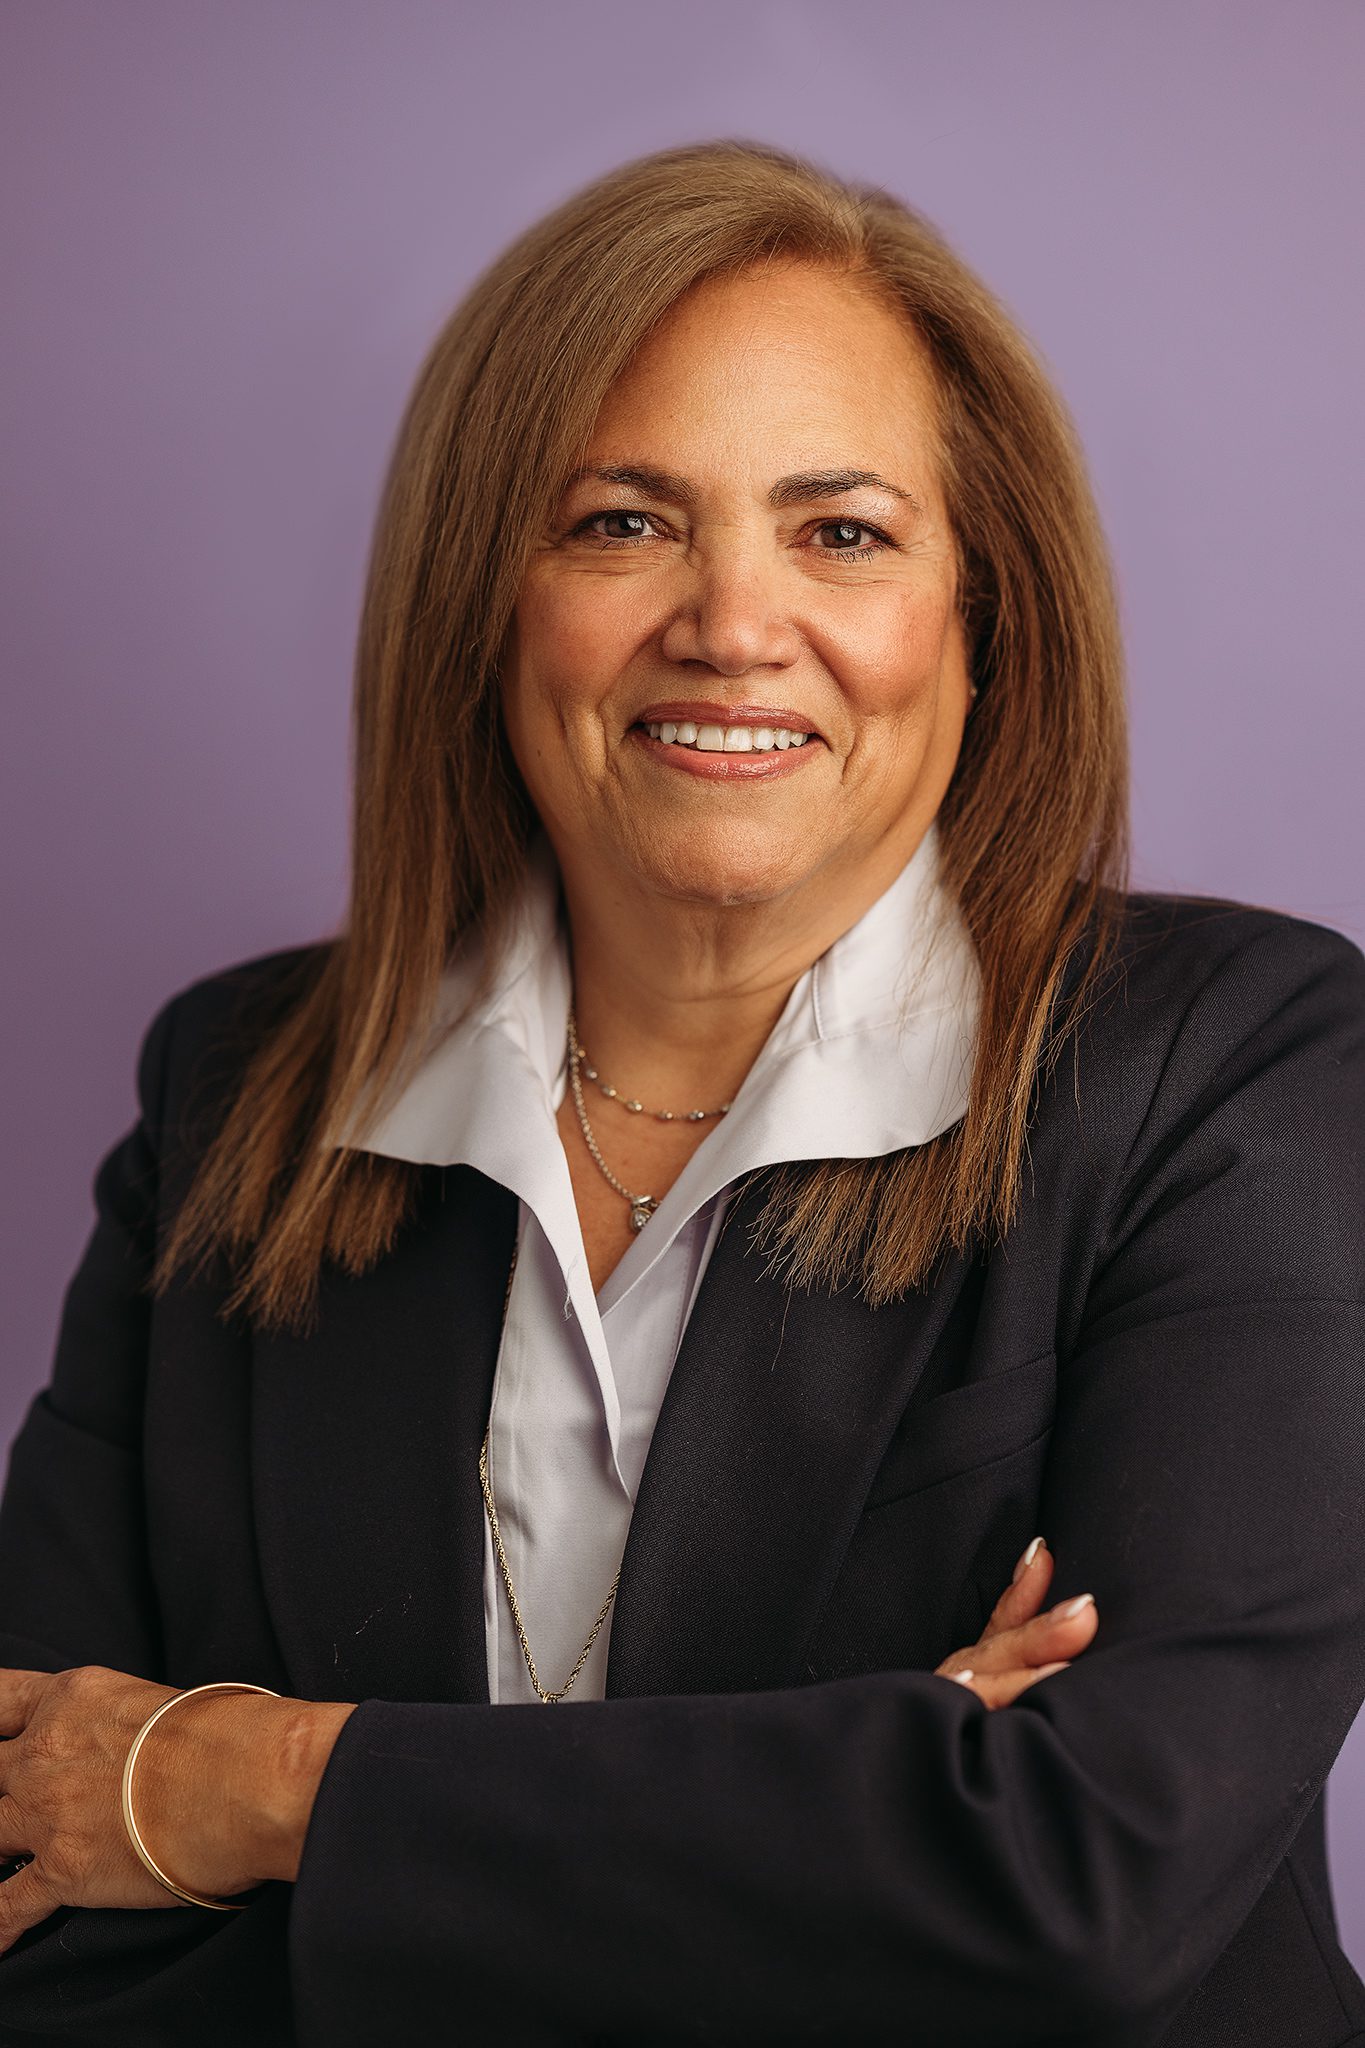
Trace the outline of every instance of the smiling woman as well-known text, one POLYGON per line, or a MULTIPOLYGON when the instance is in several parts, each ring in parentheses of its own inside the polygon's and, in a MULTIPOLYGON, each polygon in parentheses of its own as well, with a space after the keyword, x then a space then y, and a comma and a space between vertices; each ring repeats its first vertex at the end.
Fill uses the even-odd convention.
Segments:
POLYGON ((1073 432, 1027 341, 936 231, 898 199, 761 144, 718 141, 625 164, 531 227, 475 282, 420 367, 380 504, 357 658, 352 896, 338 935, 223 968, 163 1002, 140 1047, 140 1117, 98 1166, 95 1228, 65 1301, 55 1363, 16 1440, 0 1516, 0 1857, 0 2035, 21 2040, 368 2044, 446 2038, 736 2044, 923 2039, 975 2048, 1058 2042, 1224 2048, 1249 2037, 1331 2048, 1365 2036, 1365 1989, 1337 1945, 1325 1852, 1323 1785, 1365 1693, 1362 1118, 1365 1114, 1365 956, 1341 934, 1270 908, 1129 890, 1122 660, 1108 558, 1073 432))
MULTIPOLYGON (((530 559, 512 620, 503 683, 509 736, 520 771, 559 855, 570 896, 600 904, 608 870, 634 890, 693 907, 688 922, 753 940, 756 926, 833 940, 901 871, 939 807, 958 756, 969 691, 957 554, 940 483, 933 376, 909 329, 867 286, 801 262, 777 261, 694 285, 641 345, 601 403, 582 464, 530 559), (716 927, 713 904, 753 906, 716 927), (818 464, 828 451, 859 457, 858 467, 818 464), (717 805, 715 782, 733 784, 732 799, 717 805)), ((666 1044, 655 1054, 661 1068, 677 1060, 666 1044)))

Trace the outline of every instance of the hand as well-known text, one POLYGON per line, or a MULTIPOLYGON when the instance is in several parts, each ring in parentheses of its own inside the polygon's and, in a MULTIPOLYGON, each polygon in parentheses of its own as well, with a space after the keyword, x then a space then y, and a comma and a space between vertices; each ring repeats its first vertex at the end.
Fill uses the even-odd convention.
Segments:
POLYGON ((1091 1599, 1075 1616, 1039 1611, 1052 1579, 1054 1560, 1043 1539, 1038 1537, 1035 1554, 1026 1566, 1027 1550, 1018 1562, 1014 1581, 1000 1597, 978 1642, 970 1648, 953 1653, 936 1668, 937 1674, 955 1679, 977 1694, 991 1710, 1010 1704, 1020 1693, 1043 1678, 1066 1667, 1092 1640, 1099 1624, 1096 1606, 1091 1599))
MULTIPOLYGON (((99 1666, 80 1666, 56 1673, 0 1668, 0 1860, 31 1859, 0 1884, 0 1952, 59 1907, 169 1908, 183 1904, 147 1872, 128 1838, 122 1815, 122 1775, 129 1747, 151 1712, 180 1690, 99 1666)), ((132 1792, 135 1817, 148 1850, 169 1878, 205 1896, 228 1898, 270 1878, 294 1878, 317 1784, 348 1707, 249 1694, 207 1694, 191 1699, 156 1723, 138 1755, 132 1792)))

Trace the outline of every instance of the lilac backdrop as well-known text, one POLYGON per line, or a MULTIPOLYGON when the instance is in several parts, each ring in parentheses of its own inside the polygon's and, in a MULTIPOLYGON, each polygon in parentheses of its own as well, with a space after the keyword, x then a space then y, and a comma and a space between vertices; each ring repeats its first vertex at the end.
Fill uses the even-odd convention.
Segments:
MULTIPOLYGON (((999 4, 693 0, 684 8, 224 0, 9 0, 0 10, 0 188, 5 194, 0 400, 5 716, 0 817, 5 957, 4 1345, 0 1361, 0 1443, 47 1372, 62 1290, 90 1227, 93 1165, 134 1117, 133 1054, 154 1008, 195 975, 333 929, 344 906, 348 689, 363 559, 382 465, 418 358, 467 281, 515 231, 592 174, 663 144, 732 133, 778 142, 891 186, 927 212, 1002 295, 1041 347, 1078 419, 1119 566, 1131 658, 1138 883, 1272 902, 1365 938, 1362 706, 1352 590, 1359 588, 1365 436, 1359 393, 1365 13, 1352 0, 999 4)), ((1344 1942, 1365 1967, 1365 1720, 1334 1772, 1330 1830, 1344 1942)))

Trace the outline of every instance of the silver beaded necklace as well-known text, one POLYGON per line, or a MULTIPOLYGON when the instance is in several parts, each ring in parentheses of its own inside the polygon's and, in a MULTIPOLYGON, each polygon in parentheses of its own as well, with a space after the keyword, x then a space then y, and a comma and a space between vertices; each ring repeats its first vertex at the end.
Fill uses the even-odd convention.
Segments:
POLYGON ((604 1097, 617 1102, 630 1113, 652 1115, 656 1120, 698 1122, 725 1115, 732 1105, 727 1102, 714 1109, 685 1111, 659 1110, 646 1111, 643 1104, 633 1097, 623 1097, 617 1088, 601 1080, 598 1070, 589 1061, 578 1039, 572 1006, 569 1011, 567 1034, 570 1084, 577 1116, 589 1151, 600 1171, 611 1185, 630 1205, 630 1224, 635 1231, 641 1230, 658 1205, 657 1198, 631 1191, 622 1184, 606 1165, 588 1119, 584 1102, 582 1078, 594 1082, 604 1097))

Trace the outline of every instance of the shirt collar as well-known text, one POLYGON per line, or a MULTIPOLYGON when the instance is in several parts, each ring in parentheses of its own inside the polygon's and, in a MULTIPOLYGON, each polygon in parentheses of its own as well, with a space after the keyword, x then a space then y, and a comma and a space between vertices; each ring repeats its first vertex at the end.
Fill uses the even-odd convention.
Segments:
MULTIPOLYGON (((956 1123, 967 1107, 980 998, 979 961, 959 908, 940 877, 938 824, 933 820, 915 853, 890 885, 799 979, 725 1118, 718 1119, 609 1278, 599 1302, 604 1309, 636 1282, 701 1206, 739 1174, 784 1161, 877 1156, 924 1142, 956 1123)), ((489 991, 471 1004, 481 956, 476 946, 452 960, 442 979, 427 1050, 397 1098, 359 1135, 338 1141, 359 1149, 419 1162, 472 1165, 515 1192, 532 1208, 555 1247, 571 1289, 584 1258, 567 1168, 553 1118, 566 1086, 566 1027, 572 985, 557 861, 542 831, 529 845, 524 877, 489 991)))

